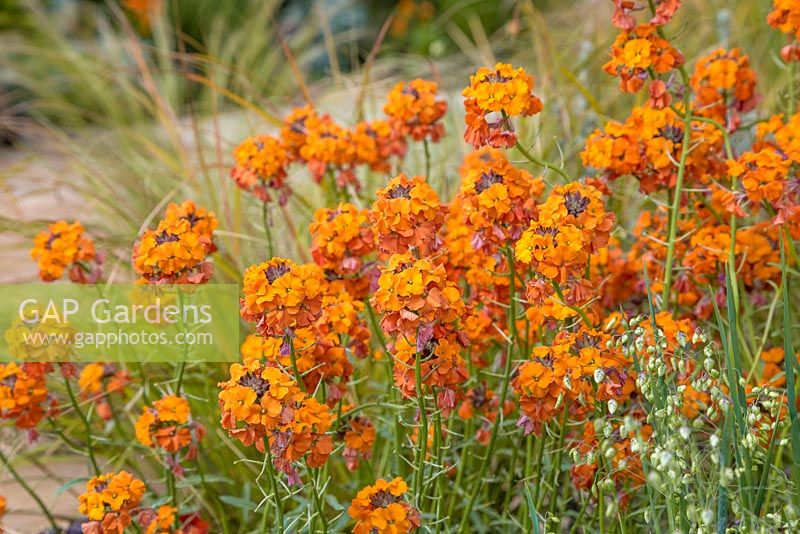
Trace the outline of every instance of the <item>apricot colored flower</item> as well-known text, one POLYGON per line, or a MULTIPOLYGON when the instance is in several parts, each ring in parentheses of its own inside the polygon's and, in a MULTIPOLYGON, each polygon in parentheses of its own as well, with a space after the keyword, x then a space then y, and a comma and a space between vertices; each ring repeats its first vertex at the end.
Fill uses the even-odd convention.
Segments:
POLYGON ((634 28, 621 32, 611 47, 611 59, 602 68, 608 74, 620 77, 620 89, 625 92, 638 92, 643 86, 649 71, 659 74, 665 74, 681 66, 684 61, 682 54, 675 49, 669 42, 658 35, 656 26, 651 24, 643 24, 634 28))
POLYGON ((175 395, 167 395, 154 403, 152 407, 146 406, 135 425, 135 434, 139 442, 147 447, 158 448, 170 454, 175 454, 182 450, 186 450, 185 458, 192 461, 195 457, 197 452, 197 445, 206 433, 204 427, 195 421, 190 420, 190 408, 187 399, 175 395))
POLYGON ((33 429, 50 410, 49 394, 45 381, 45 375, 37 364, 27 363, 18 364, 13 362, 0 363, 0 420, 11 420, 17 428, 26 429, 33 429))
POLYGON ((356 522, 353 530, 354 534, 405 534, 415 531, 420 525, 420 512, 406 501, 404 496, 409 489, 403 478, 397 477, 391 481, 380 479, 373 485, 367 486, 358 492, 347 512, 356 522))
POLYGON ((397 132, 404 136, 411 136, 415 141, 430 140, 436 143, 444 134, 444 125, 440 121, 447 110, 447 103, 438 97, 438 85, 434 82, 421 79, 415 79, 408 82, 398 82, 389 93, 383 109, 388 118, 389 125, 397 132))
POLYGON ((208 256, 217 250, 213 240, 213 233, 218 224, 214 213, 198 207, 191 201, 186 201, 180 205, 172 203, 168 206, 164 217, 155 230, 148 229, 142 235, 134 247, 132 256, 134 269, 146 283, 182 283, 187 284, 204 283, 209 280, 213 271, 212 265, 206 261, 208 256))
POLYGON ((89 519, 89 523, 95 522, 102 523, 102 528, 99 532, 117 533, 121 534, 132 523, 130 513, 139 506, 145 491, 145 484, 126 471, 122 470, 118 473, 109 473, 94 477, 86 483, 86 491, 79 498, 79 504, 78 511, 89 519))
POLYGON ((793 0, 773 0, 773 6, 767 18, 767 23, 772 27, 786 34, 791 38, 796 40, 800 40, 800 5, 793 0))
POLYGON ((421 255, 427 255, 438 247, 438 232, 443 223, 446 210, 440 203, 439 198, 423 176, 408 177, 403 173, 389 181, 385 187, 378 190, 376 200, 369 215, 373 224, 379 249, 385 253, 403 253, 412 248, 418 250, 421 255))
POLYGON ((290 260, 276 257, 266 262, 249 267, 244 273, 243 284, 244 297, 241 301, 241 314, 243 318, 256 324, 256 328, 261 335, 279 337, 294 329, 307 327, 315 322, 321 314, 321 302, 325 282, 322 271, 317 265, 311 264, 298 265, 290 260))
POLYGON ((231 176, 239 187, 244 190, 252 193, 263 202, 271 200, 270 191, 278 192, 281 205, 286 203, 289 190, 285 185, 286 169, 290 158, 280 140, 268 135, 258 135, 246 139, 234 151, 235 164, 231 171, 231 176))
POLYGON ((447 279, 447 275, 443 266, 434 264, 430 259, 424 258, 417 260, 410 253, 391 255, 387 267, 382 267, 377 289, 371 301, 377 312, 383 314, 380 324, 383 331, 390 335, 402 333, 412 337, 420 326, 436 323, 442 325, 452 323, 463 315, 464 306, 458 286, 447 279))
POLYGON ((360 210, 350 203, 343 203, 335 208, 319 208, 314 214, 314 221, 308 226, 312 238, 311 253, 314 260, 322 269, 344 276, 361 274, 367 259, 375 250, 375 237, 369 219, 369 211, 360 210))
POLYGON ((93 240, 84 235, 84 226, 78 221, 71 223, 61 220, 49 225, 47 231, 40 232, 34 239, 34 246, 30 251, 30 256, 38 262, 40 280, 47 282, 58 280, 63 276, 64 271, 68 271, 70 280, 77 283, 95 283, 101 274, 102 257, 96 254, 93 240))
POLYGON ((346 413, 342 416, 345 421, 345 425, 343 431, 343 440, 345 444, 343 455, 347 469, 352 472, 356 470, 360 459, 367 460, 371 458, 376 435, 376 429, 370 420, 366 417, 361 415, 349 416, 346 413))
MULTIPOLYGON (((612 15, 612 23, 617 27, 623 30, 628 31, 633 30, 636 25, 635 13, 642 10, 642 4, 636 0, 613 0, 614 4, 614 11, 612 15)), ((655 12, 649 23, 655 26, 661 26, 669 22, 674 16, 681 4, 683 0, 655 0, 652 2, 655 12)))
POLYGON ((728 51, 720 48, 700 58, 696 64, 690 83, 696 99, 697 114, 714 119, 730 128, 735 128, 741 120, 739 114, 753 110, 758 102, 758 96, 755 90, 756 72, 750 67, 749 58, 737 48, 728 51))
POLYGON ((407 149, 407 143, 404 137, 385 120, 375 120, 373 121, 363 121, 358 123, 350 134, 350 140, 355 148, 355 158, 358 164, 364 164, 374 171, 385 172, 390 172, 392 167, 391 162, 392 158, 401 159, 405 156, 407 149))
POLYGON ((464 91, 467 127, 464 136, 465 140, 476 148, 488 145, 496 148, 511 147, 515 145, 517 140, 513 125, 510 119, 515 116, 531 116, 539 113, 543 106, 541 100, 533 94, 534 78, 526 73, 522 68, 514 68, 511 64, 497 63, 493 69, 483 67, 470 77, 470 84, 464 91))

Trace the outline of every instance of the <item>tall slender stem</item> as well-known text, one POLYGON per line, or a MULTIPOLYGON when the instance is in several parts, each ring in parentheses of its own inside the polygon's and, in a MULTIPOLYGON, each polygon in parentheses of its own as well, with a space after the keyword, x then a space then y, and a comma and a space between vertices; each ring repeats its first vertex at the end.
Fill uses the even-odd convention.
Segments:
POLYGON ((533 163, 543 168, 553 170, 567 181, 571 181, 571 178, 563 171, 558 167, 538 158, 532 154, 526 149, 517 141, 516 148, 521 152, 524 157, 533 163))
POLYGON ((431 163, 430 148, 428 140, 424 138, 423 143, 425 158, 425 178, 430 181, 430 171, 431 163))
POLYGON ((691 138, 691 126, 692 116, 688 78, 685 69, 681 68, 684 87, 683 101, 684 109, 684 129, 679 163, 673 200, 670 212, 667 249, 667 254, 664 269, 664 285, 661 305, 662 309, 667 309, 669 305, 672 286, 672 270, 677 230, 677 221, 679 217, 680 207, 684 177, 691 138))
POLYGON ((268 202, 265 198, 262 203, 262 219, 265 235, 267 242, 267 247, 268 257, 271 258, 274 256, 274 248, 272 235, 269 221, 268 202))
POLYGON ((70 401, 73 408, 86 429, 86 448, 90 463, 95 476, 100 476, 100 470, 95 458, 93 445, 91 425, 83 411, 81 410, 76 398, 68 377, 64 376, 64 380, 70 401))
POLYGON ((52 527, 55 532, 62 532, 51 512, 38 495, 19 474, 0 448, 0 459, 17 482, 31 497, 37 504, 37 505, 52 527))
POLYGON ((473 485, 472 492, 463 513, 459 531, 463 533, 468 531, 469 517, 478 495, 483 486, 483 479, 493 454, 500 428, 503 422, 503 407, 507 398, 514 353, 514 347, 518 337, 516 326, 516 281, 515 260, 513 247, 506 246, 506 254, 509 271, 509 301, 508 320, 509 338, 500 396, 499 403, 500 410, 495 420, 487 449, 477 474, 477 479, 473 485))
POLYGON ((420 354, 416 354, 415 361, 415 382, 420 421, 417 437, 417 468, 414 479, 415 483, 415 496, 418 509, 422 509, 424 501, 424 485, 423 485, 425 465, 425 458, 427 454, 428 428, 428 424, 424 394, 422 386, 421 361, 420 354))

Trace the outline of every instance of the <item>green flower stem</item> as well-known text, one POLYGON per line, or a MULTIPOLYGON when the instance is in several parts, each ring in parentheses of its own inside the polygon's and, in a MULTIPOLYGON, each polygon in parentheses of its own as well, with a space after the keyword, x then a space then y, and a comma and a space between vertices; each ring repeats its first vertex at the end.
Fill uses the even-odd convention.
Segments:
POLYGON ((494 452, 500 428, 504 420, 503 409, 508 393, 514 353, 514 347, 518 337, 516 326, 516 277, 514 252, 512 246, 507 246, 505 251, 509 270, 509 303, 508 318, 509 340, 504 369, 499 402, 499 411, 498 416, 495 420, 487 449, 477 473, 477 479, 473 484, 471 495, 463 512, 458 532, 467 533, 468 529, 469 518, 478 496, 483 486, 483 479, 494 452))
POLYGON ((667 247, 667 254, 664 269, 664 285, 662 295, 661 308, 666 310, 669 306, 672 284, 672 270, 674 258, 675 243, 677 235, 677 221, 679 217, 680 205, 687 160, 691 138, 691 124, 693 117, 690 102, 689 79, 685 69, 681 68, 681 74, 683 79, 684 89, 683 101, 684 109, 684 118, 683 122, 684 128, 679 164, 673 198, 673 202, 670 211, 667 247))
POLYGON ((86 448, 90 463, 95 476, 99 476, 101 473, 95 458, 93 445, 91 425, 85 413, 81 410, 76 398, 68 377, 64 376, 64 380, 67 392, 72 406, 84 426, 86 430, 86 448))
POLYGON ((414 478, 415 497, 418 509, 422 510, 424 502, 424 487, 423 483, 424 479, 425 459, 427 452, 428 424, 425 402, 425 397, 422 386, 421 361, 420 355, 418 353, 415 358, 415 379, 416 393, 419 412, 420 424, 417 436, 417 453, 416 464, 417 466, 414 478))
POLYGON ((296 351, 295 350, 293 339, 290 336, 288 339, 290 347, 290 356, 291 364, 294 376, 299 388, 304 392, 306 392, 306 387, 303 381, 302 376, 297 365, 296 351))
POLYGON ((589 328, 594 328, 594 326, 588 317, 586 313, 582 308, 568 304, 564 296, 562 289, 557 281, 551 280, 553 288, 561 302, 568 307, 574 311, 579 314, 585 325, 589 328))
POLYGON ((538 158, 532 154, 526 149, 517 141, 515 146, 526 159, 535 164, 546 169, 552 170, 569 182, 573 180, 568 175, 558 167, 538 158))
MULTIPOLYGON (((275 522, 276 520, 276 531, 283 534, 284 530, 284 515, 282 501, 279 495, 278 482, 276 472, 273 464, 269 441, 267 437, 263 437, 263 441, 265 449, 265 454, 263 466, 267 474, 270 481, 276 513, 275 522)), ((266 528, 267 507, 266 504, 262 517, 262 528, 260 532, 265 534, 269 531, 266 528)))
POLYGON ((62 532, 51 512, 38 495, 25 480, 16 470, 0 448, 0 459, 17 482, 30 496, 37 504, 42 513, 46 518, 55 532, 62 532))

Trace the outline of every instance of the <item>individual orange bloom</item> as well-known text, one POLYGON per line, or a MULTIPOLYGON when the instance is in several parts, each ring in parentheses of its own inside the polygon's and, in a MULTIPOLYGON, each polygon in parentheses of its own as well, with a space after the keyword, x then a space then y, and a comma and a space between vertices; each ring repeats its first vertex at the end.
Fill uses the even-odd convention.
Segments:
POLYGON ((410 136, 415 140, 420 141, 428 139, 436 143, 444 134, 444 125, 440 121, 447 110, 447 103, 438 97, 438 87, 435 82, 419 79, 415 79, 408 82, 398 82, 389 93, 383 109, 387 116, 390 126, 396 131, 405 136, 410 136))
POLYGON ((58 281, 63 275, 64 271, 68 271, 70 280, 77 283, 95 283, 102 274, 103 257, 95 252, 94 242, 84 234, 84 226, 78 221, 71 223, 61 220, 49 225, 47 231, 40 232, 34 239, 34 246, 30 251, 30 256, 38 262, 40 278, 46 282, 58 281))
POLYGON ((602 68, 608 74, 620 77, 620 89, 625 92, 637 92, 642 88, 650 70, 656 74, 664 74, 681 66, 684 61, 683 56, 669 42, 658 35, 656 26, 651 24, 643 24, 631 29, 623 31, 611 46, 611 59, 602 68))
POLYGON ((278 193, 280 204, 286 204, 289 189, 285 186, 286 168, 289 162, 289 155, 280 140, 268 135, 258 135, 246 139, 234 151, 235 164, 231 171, 231 176, 239 187, 246 191, 252 192, 255 196, 264 202, 271 200, 269 192, 274 191, 278 193))
POLYGON ((405 500, 404 496, 408 490, 408 486, 402 478, 398 477, 390 481, 380 479, 373 485, 364 487, 351 502, 348 513, 356 522, 353 530, 354 534, 406 534, 415 531, 420 525, 420 512, 405 500))
POLYGON ((789 166, 791 162, 775 150, 768 148, 757 152, 747 151, 742 154, 738 160, 732 160, 728 162, 728 171, 730 176, 739 178, 749 200, 757 204, 764 201, 775 204, 781 199, 786 181, 788 176, 789 166))
POLYGON ((424 258, 417 260, 412 254, 392 254, 387 267, 382 267, 377 289, 371 301, 377 312, 383 314, 380 325, 384 332, 391 335, 403 333, 412 337, 420 326, 433 324, 446 325, 452 323, 463 315, 464 306, 458 286, 448 280, 444 267, 433 263, 430 259, 424 258))
POLYGON ((294 329, 307 327, 315 322, 321 314, 321 303, 325 282, 322 270, 315 264, 298 265, 290 260, 276 257, 266 262, 249 267, 244 273, 243 284, 244 297, 241 301, 241 314, 244 319, 253 322, 261 335, 279 337, 294 329))
POLYGON ((560 224, 573 225, 581 230, 584 236, 584 242, 590 244, 592 252, 596 253, 608 243, 611 230, 615 220, 615 214, 607 212, 604 205, 602 192, 589 185, 585 185, 579 182, 574 182, 566 185, 556 186, 550 193, 545 201, 539 205, 539 220, 560 224))
POLYGON ((586 242, 584 233, 574 224, 557 224, 552 225, 548 222, 534 221, 517 242, 515 246, 516 259, 522 263, 529 265, 538 273, 547 278, 563 284, 572 276, 579 276, 589 259, 591 244, 586 242))
POLYGON ((312 106, 307 105, 303 107, 294 108, 284 120, 280 135, 281 140, 284 148, 290 161, 294 161, 300 158, 300 152, 307 142, 307 136, 310 130, 315 127, 320 120, 320 118, 312 106))
POLYGON ((355 148, 355 157, 358 164, 366 164, 374 171, 391 172, 391 158, 403 159, 407 150, 407 142, 387 121, 381 120, 373 121, 363 121, 358 123, 350 134, 350 139, 355 148))
POLYGON ((511 64, 497 63, 493 69, 483 67, 478 69, 475 74, 470 76, 470 84, 462 93, 465 98, 466 120, 467 126, 464 136, 465 140, 476 148, 488 145, 496 148, 513 147, 517 140, 513 125, 510 119, 515 116, 531 116, 539 113, 543 107, 541 100, 533 94, 534 78, 526 73, 522 68, 514 68, 511 64))
POLYGON ((218 224, 215 214, 197 206, 191 201, 187 201, 180 205, 172 203, 167 207, 165 218, 161 220, 155 230, 146 230, 134 247, 132 256, 134 269, 146 283, 204 283, 209 280, 213 271, 211 264, 206 261, 208 255, 217 250, 213 240, 213 232, 218 224))
POLYGON ((107 397, 113 393, 121 393, 130 380, 127 370, 116 370, 113 365, 101 363, 89 363, 83 367, 78 378, 78 383, 81 397, 86 399, 90 398, 94 400, 97 412, 105 421, 112 418, 113 414, 107 397))
POLYGON ((401 174, 391 180, 385 187, 378 190, 376 199, 370 212, 370 219, 374 225, 377 243, 380 250, 385 253, 403 253, 412 248, 418 250, 421 255, 427 255, 438 248, 437 234, 444 221, 446 210, 440 203, 439 198, 424 177, 416 176, 409 178, 405 174, 401 174))

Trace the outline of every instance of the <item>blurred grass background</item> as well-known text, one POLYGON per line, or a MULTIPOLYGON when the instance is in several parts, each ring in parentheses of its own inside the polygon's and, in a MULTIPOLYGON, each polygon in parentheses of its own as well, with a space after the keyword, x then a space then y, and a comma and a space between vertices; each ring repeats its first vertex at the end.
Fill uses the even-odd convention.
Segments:
MULTIPOLYGON (((545 112, 526 124, 520 137, 553 162, 563 160, 573 175, 580 174, 578 154, 586 134, 610 118, 622 118, 644 95, 621 95, 614 80, 600 70, 616 32, 610 22, 611 0, 451 0, 441 1, 297 0, 293 1, 127 0, 123 2, 2 0, 0 6, 0 129, 4 140, 15 143, 14 165, 0 165, 0 177, 8 206, 0 216, 0 232, 32 236, 53 211, 31 209, 25 202, 27 195, 72 198, 72 218, 81 218, 110 253, 117 277, 126 278, 130 246, 141 228, 169 201, 190 197, 218 212, 222 229, 218 276, 236 281, 243 267, 262 257, 257 202, 241 195, 228 178, 232 147, 248 134, 271 131, 291 106, 311 101, 346 125, 380 113, 384 95, 396 79, 420 76, 436 79, 451 103, 448 126, 453 135, 434 148, 434 183, 447 198, 457 189, 459 157, 463 152, 460 90, 476 67, 502 59, 524 67, 537 77, 538 92, 546 104, 545 112), (26 161, 44 164, 46 178, 26 176, 26 161)), ((719 46, 743 48, 760 76, 759 88, 768 106, 780 98, 784 86, 775 59, 783 38, 764 24, 770 0, 687 0, 668 30, 689 61, 719 46)), ((310 210, 294 198, 276 221, 279 235, 295 235, 299 243, 280 243, 278 252, 294 256, 303 243, 310 210)), ((295 169, 291 180, 313 206, 316 199, 303 169, 295 169)), ((405 169, 419 172, 420 147, 413 147, 405 169)), ((386 177, 365 175, 366 192, 386 177)))

